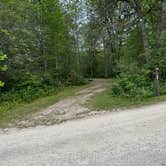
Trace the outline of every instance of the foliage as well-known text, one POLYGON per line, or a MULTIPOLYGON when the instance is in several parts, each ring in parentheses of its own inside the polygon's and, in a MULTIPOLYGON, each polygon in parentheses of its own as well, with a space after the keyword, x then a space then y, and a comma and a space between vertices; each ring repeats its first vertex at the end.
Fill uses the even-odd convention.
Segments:
POLYGON ((78 86, 86 84, 88 82, 83 78, 85 77, 81 76, 82 75, 74 71, 73 71, 69 74, 68 79, 68 84, 71 85, 77 85, 78 86))
POLYGON ((152 104, 159 102, 164 101, 166 100, 166 95, 164 95, 157 97, 143 97, 137 98, 133 97, 119 96, 115 96, 110 93, 111 90, 107 90, 109 91, 106 91, 93 97, 88 103, 91 107, 91 109, 100 110, 105 110, 112 111, 116 110, 129 108, 152 104))
POLYGON ((1 103, 10 102, 16 102, 20 103, 25 102, 30 102, 40 97, 49 95, 53 92, 54 92, 60 88, 62 87, 44 86, 38 86, 39 84, 39 82, 35 82, 35 80, 32 80, 32 82, 27 82, 25 83, 29 86, 21 85, 23 86, 19 88, 14 90, 14 89, 7 92, 2 93, 0 96, 1 103))
POLYGON ((113 95, 119 96, 132 97, 140 98, 141 97, 150 97, 154 95, 153 88, 153 86, 149 78, 149 71, 144 70, 139 73, 134 73, 136 74, 131 75, 124 73, 120 75, 116 82, 117 83, 114 83, 112 87, 112 91, 113 95))
MULTIPOLYGON (((103 58, 107 58, 104 61, 105 70, 109 73, 106 75, 110 75, 118 77, 118 81, 113 87, 113 95, 132 96, 145 96, 147 97, 155 95, 154 91, 154 72, 157 67, 160 69, 160 81, 161 89, 160 87, 161 95, 165 93, 164 86, 166 79, 166 61, 165 57, 166 51, 166 42, 165 38, 166 36, 165 29, 166 25, 165 18, 166 18, 165 11, 165 2, 160 0, 156 1, 151 0, 145 1, 132 0, 122 1, 117 0, 111 1, 104 1, 88 0, 90 7, 89 12, 90 18, 89 25, 93 24, 98 25, 97 31, 94 29, 96 36, 94 37, 90 34, 89 37, 91 37, 91 41, 95 40, 95 46, 91 47, 96 50, 100 49, 103 55, 103 58), (106 67, 109 63, 109 69, 106 67), (145 74, 147 70, 148 74, 145 74)), ((93 31, 90 29, 90 33, 93 31)))
POLYGON ((71 72, 71 73, 68 77, 68 79, 64 81, 64 80, 57 79, 57 75, 56 74, 54 79, 53 76, 48 73, 43 75, 32 75, 28 74, 24 75, 24 77, 18 81, 17 85, 15 85, 15 88, 14 88, 9 91, 5 92, 5 91, 1 94, 0 95, 0 99, 1 103, 10 102, 16 102, 20 103, 24 102, 24 103, 33 101, 34 100, 40 97, 43 97, 52 94, 54 91, 54 93, 65 86, 74 85, 83 85, 87 83, 85 79, 80 75, 79 75, 75 72, 71 72))
MULTIPOLYGON (((3 54, 0 52, 0 62, 5 60, 6 58, 7 60, 7 55, 3 54)), ((6 71, 7 70, 7 66, 6 65, 2 65, 1 67, 0 65, 0 71, 6 71)), ((0 79, 0 87, 3 87, 4 85, 4 81, 3 83, 0 79)))
POLYGON ((70 32, 72 25, 72 21, 70 21, 70 15, 64 12, 64 10, 58 0, 44 1, 40 2, 36 1, 28 1, 11 0, 7 1, 1 1, 0 4, 0 47, 4 53, 8 55, 8 59, 7 61, 9 69, 3 76, 3 79, 6 80, 6 86, 4 90, 9 90, 15 88, 19 84, 26 84, 26 82, 31 81, 27 75, 42 75, 43 78, 46 72, 50 75, 54 72, 58 72, 61 70, 67 74, 72 70, 76 70, 74 67, 75 62, 74 55, 74 44, 73 37, 70 32))

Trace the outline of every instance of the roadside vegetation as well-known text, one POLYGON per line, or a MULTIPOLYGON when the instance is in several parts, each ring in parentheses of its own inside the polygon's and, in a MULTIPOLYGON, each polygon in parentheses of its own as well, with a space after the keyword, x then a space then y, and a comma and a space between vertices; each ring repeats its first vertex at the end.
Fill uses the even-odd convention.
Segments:
POLYGON ((112 111, 122 109, 132 108, 136 107, 140 107, 142 106, 154 104, 160 102, 165 102, 166 100, 166 95, 149 97, 141 97, 135 98, 137 97, 132 98, 134 97, 115 96, 112 93, 110 88, 109 92, 108 90, 102 93, 97 95, 90 100, 89 100, 87 104, 92 110, 103 111, 112 111))
MULTIPOLYGON (((87 0, 83 1, 79 0, 62 1, 58 0, 20 0, 1 0, 0 3, 0 117, 9 122, 7 119, 25 116, 23 111, 16 110, 21 105, 29 105, 41 99, 43 103, 48 103, 47 96, 54 96, 56 102, 56 94, 72 86, 81 86, 86 84, 86 78, 107 78, 116 79, 116 81, 110 84, 111 90, 109 90, 95 99, 99 101, 95 104, 104 108, 104 105, 108 105, 109 109, 113 105, 134 105, 138 103, 142 104, 147 101, 164 100, 166 93, 166 2, 163 0, 123 0, 87 0), (15 117, 14 109, 17 112, 15 117)), ((35 111, 40 106, 34 103, 35 111)), ((35 112, 28 107, 26 112, 35 112)))

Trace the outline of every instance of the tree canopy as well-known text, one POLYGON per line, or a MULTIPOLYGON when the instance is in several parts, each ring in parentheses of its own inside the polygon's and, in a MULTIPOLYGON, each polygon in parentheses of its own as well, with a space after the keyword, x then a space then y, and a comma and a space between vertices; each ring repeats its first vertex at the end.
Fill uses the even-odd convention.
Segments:
POLYGON ((115 95, 138 96, 154 96, 154 90, 158 84, 154 83, 156 78, 156 69, 159 69, 160 90, 162 94, 166 92, 166 20, 166 2, 162 0, 91 0, 80 1, 80 0, 61 1, 57 0, 0 0, 0 49, 2 52, 0 55, 1 66, 0 79, 0 86, 6 85, 1 90, 1 95, 8 92, 15 91, 22 95, 29 94, 40 93, 40 89, 50 89, 47 87, 57 87, 61 85, 79 85, 84 83, 84 78, 105 77, 117 78, 117 81, 112 90, 115 95))

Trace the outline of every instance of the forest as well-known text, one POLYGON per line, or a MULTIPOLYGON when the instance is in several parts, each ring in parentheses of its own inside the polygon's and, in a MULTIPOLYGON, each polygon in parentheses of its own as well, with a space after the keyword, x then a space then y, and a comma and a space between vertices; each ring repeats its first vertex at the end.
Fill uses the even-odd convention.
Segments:
POLYGON ((149 98, 155 96, 166 95, 166 2, 163 0, 70 0, 1 0, 0 3, 0 105, 10 105, 10 103, 25 103, 30 102, 40 97, 46 96, 64 87, 71 86, 78 86, 86 84, 90 80, 94 78, 111 78, 113 81, 110 92, 113 96, 122 96, 130 98, 149 98))

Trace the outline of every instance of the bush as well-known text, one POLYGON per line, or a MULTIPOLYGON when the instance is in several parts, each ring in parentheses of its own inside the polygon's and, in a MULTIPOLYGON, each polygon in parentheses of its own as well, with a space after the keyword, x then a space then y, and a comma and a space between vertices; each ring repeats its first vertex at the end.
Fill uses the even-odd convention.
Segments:
POLYGON ((132 74, 124 74, 124 73, 120 75, 116 82, 116 83, 113 84, 112 89, 112 94, 118 96, 135 97, 148 97, 153 96, 154 92, 153 91, 153 86, 152 81, 151 81, 149 76, 150 72, 148 70, 144 70, 139 73, 132 74))
POLYGON ((46 88, 28 86, 28 87, 20 89, 21 90, 12 90, 4 93, 0 95, 0 99, 1 103, 8 102, 19 102, 17 103, 26 102, 30 102, 40 97, 43 97, 48 95, 59 90, 61 88, 57 87, 50 86, 44 87, 46 88))
POLYGON ((83 85, 87 83, 83 76, 82 76, 78 73, 74 71, 72 71, 69 75, 68 79, 67 80, 67 84, 70 85, 74 85, 78 86, 83 85))
POLYGON ((20 102, 18 103, 25 102, 30 102, 40 97, 45 96, 46 96, 52 92, 57 90, 60 86, 57 82, 53 80, 53 78, 49 75, 48 74, 42 75, 35 75, 25 74, 23 78, 21 78, 17 84, 14 85, 16 86, 8 91, 2 91, 0 95, 0 99, 1 103, 6 102, 20 102))
POLYGON ((19 78, 19 80, 12 89, 8 90, 2 90, 0 94, 0 100, 2 105, 2 103, 13 102, 21 103, 24 102, 30 102, 40 97, 43 97, 51 94, 54 92, 59 91, 64 85, 68 86, 69 85, 82 85, 86 83, 85 79, 80 75, 75 72, 71 72, 67 79, 65 80, 60 80, 60 76, 55 74, 56 75, 52 75, 48 73, 46 73, 42 75, 41 74, 35 75, 25 73, 24 77, 20 78, 19 76, 17 79, 19 78))
POLYGON ((160 86, 161 94, 164 94, 162 95, 166 94, 166 83, 164 82, 163 84, 162 82, 160 86))
POLYGON ((59 91, 62 87, 70 85, 82 85, 86 83, 85 79, 79 74, 78 73, 73 71, 68 74, 66 74, 66 78, 64 78, 63 73, 58 72, 60 71, 56 71, 52 73, 36 74, 25 73, 23 78, 19 74, 18 72, 17 77, 11 79, 7 81, 7 85, 1 89, 0 94, 0 98, 1 104, 6 104, 9 102, 15 102, 19 103, 26 102, 30 102, 40 97, 43 97, 59 91), (15 86, 10 86, 10 85, 14 85, 15 86))

